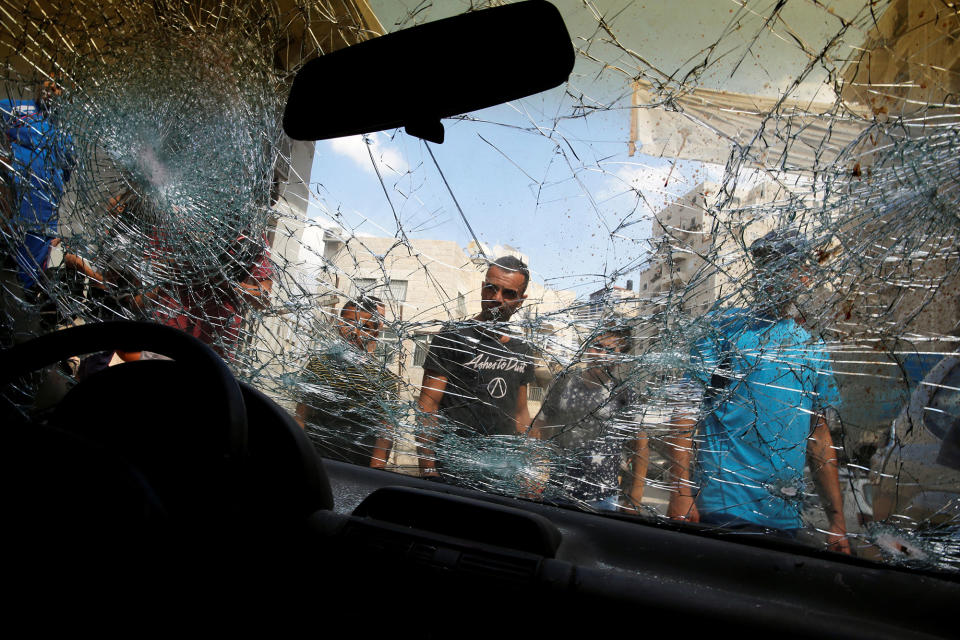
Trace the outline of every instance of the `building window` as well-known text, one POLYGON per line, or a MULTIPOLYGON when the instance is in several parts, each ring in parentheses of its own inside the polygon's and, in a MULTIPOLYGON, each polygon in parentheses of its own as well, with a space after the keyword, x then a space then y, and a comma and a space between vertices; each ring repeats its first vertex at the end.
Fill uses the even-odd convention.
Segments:
POLYGON ((408 280, 404 280, 388 279, 384 282, 371 278, 357 278, 352 281, 350 293, 350 298, 356 298, 361 295, 365 295, 376 296, 388 304, 392 302, 405 302, 407 293, 408 280))
POLYGON ((457 317, 465 317, 467 314, 466 302, 465 297, 463 293, 458 293, 457 301, 456 312, 457 317))
POLYGON ((528 401, 538 402, 542 402, 544 398, 545 391, 542 387, 536 386, 528 386, 528 393, 527 397, 528 401))
POLYGON ((376 348, 373 356, 385 365, 389 365, 394 362, 400 350, 400 345, 397 333, 390 329, 385 328, 381 332, 377 340, 376 348))
POLYGON ((422 367, 426 359, 431 337, 430 335, 417 335, 413 337, 415 346, 414 353, 413 366, 422 367))

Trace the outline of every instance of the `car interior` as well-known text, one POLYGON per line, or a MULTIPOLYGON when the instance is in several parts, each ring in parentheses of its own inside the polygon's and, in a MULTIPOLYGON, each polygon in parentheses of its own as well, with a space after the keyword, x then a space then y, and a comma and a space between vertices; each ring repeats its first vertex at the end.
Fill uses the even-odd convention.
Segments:
MULTIPOLYGON (((288 409, 232 372, 230 364, 205 342, 174 328, 149 322, 116 320, 60 329, 18 344, 0 354, 0 396, 8 588, 18 592, 10 599, 13 619, 50 609, 74 612, 55 623, 80 628, 130 616, 161 627, 180 617, 204 620, 204 628, 244 631, 256 621, 279 629, 305 624, 352 636, 481 637, 568 636, 609 631, 649 634, 864 638, 950 638, 959 635, 952 607, 960 598, 956 574, 908 566, 891 566, 772 536, 735 534, 721 527, 613 513, 602 516, 571 507, 321 458, 288 409), (25 412, 19 391, 69 357, 114 350, 151 352, 164 357, 105 369, 72 386, 39 412, 25 412), (400 630, 385 631, 386 620, 404 616, 400 630)), ((305 64, 292 85, 282 126, 294 140, 321 140, 403 127, 408 134, 439 144, 445 139, 441 120, 547 90, 565 82, 574 66, 574 49, 560 13, 549 2, 531 0, 426 23, 335 51, 305 64), (346 87, 387 59, 415 70, 357 90, 356 100, 326 101, 322 95, 346 87), (479 51, 464 68, 422 62, 433 50, 479 51), (407 97, 388 109, 364 90, 407 97), (499 33, 510 46, 490 46, 489 33, 499 33)))
POLYGON ((306 607, 286 622, 313 617, 309 603, 339 614, 375 611, 386 601, 392 606, 429 609, 429 621, 410 635, 475 637, 501 632, 579 634, 578 623, 562 613, 571 606, 604 612, 603 628, 628 629, 641 617, 655 630, 709 633, 720 625, 735 625, 738 633, 776 633, 792 637, 899 638, 952 636, 949 608, 958 591, 957 582, 911 570, 895 570, 794 543, 732 535, 697 525, 648 524, 448 486, 320 458, 292 417, 264 394, 237 380, 211 348, 173 328, 134 322, 96 324, 58 331, 5 352, 2 382, 7 383, 73 353, 120 347, 152 349, 174 360, 142 362, 108 370, 73 388, 41 423, 21 417, 8 401, 5 411, 5 464, 11 573, 25 584, 59 575, 69 584, 93 582, 96 593, 74 593, 74 605, 102 599, 137 602, 130 611, 161 604, 172 612, 194 610, 196 596, 209 603, 240 602, 262 607, 298 603, 306 607), (148 428, 132 429, 127 416, 144 402, 153 408, 148 428), (181 405, 163 405, 156 393, 173 385, 187 395, 181 405), (503 610, 485 617, 476 610, 495 598, 503 610), (375 579, 398 572, 410 577, 410 585, 375 579))

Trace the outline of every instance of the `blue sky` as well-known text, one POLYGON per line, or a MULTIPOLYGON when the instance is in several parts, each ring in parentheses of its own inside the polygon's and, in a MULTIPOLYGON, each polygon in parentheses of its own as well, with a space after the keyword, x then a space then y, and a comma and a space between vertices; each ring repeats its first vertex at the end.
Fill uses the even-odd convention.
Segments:
MULTIPOLYGON (((436 160, 478 238, 487 245, 510 244, 528 255, 536 278, 557 287, 597 288, 610 280, 616 270, 638 265, 645 251, 651 213, 668 201, 663 193, 679 194, 693 186, 695 163, 682 162, 674 170, 670 161, 644 156, 628 157, 629 111, 619 108, 538 130, 534 125, 553 100, 562 99, 562 91, 548 95, 492 108, 473 114, 477 121, 446 120, 446 139, 442 145, 431 145, 436 160), (650 201, 639 201, 633 187, 641 188, 650 201), (623 222, 633 223, 611 234, 623 222)), ((409 237, 454 240, 464 246, 472 239, 423 142, 398 131, 318 142, 312 175, 317 201, 312 212, 322 218, 332 218, 347 230, 381 236, 396 234, 398 221, 409 237), (374 162, 386 186, 390 203, 374 168, 374 162)), ((623 285, 630 274, 622 274, 615 283, 623 285)))
MULTIPOLYGON (((711 55, 700 86, 776 96, 808 61, 787 31, 804 32, 813 48, 838 28, 836 13, 861 4, 859 0, 838 2, 828 11, 810 4, 788 5, 783 23, 770 33, 759 27, 773 2, 756 1, 738 14, 739 3, 710 0, 683 3, 608 1, 588 5, 570 0, 557 1, 580 55, 568 86, 469 115, 472 121, 445 120, 446 141, 432 148, 445 177, 479 239, 488 245, 510 244, 529 256, 535 280, 585 293, 611 282, 622 286, 643 261, 652 213, 702 180, 722 177, 722 167, 627 153, 630 119, 630 79, 641 72, 655 75, 661 70, 682 75, 711 55), (610 35, 596 27, 601 14, 623 46, 639 53, 643 61, 610 44, 610 35), (705 46, 720 37, 723 47, 705 53, 705 46), (578 108, 581 104, 606 107, 586 112, 578 108), (754 42, 751 35, 759 29, 763 36, 754 42)), ((319 219, 332 219, 354 232, 390 237, 398 233, 398 222, 409 237, 453 240, 465 247, 471 238, 423 143, 399 130, 317 143, 311 181, 316 198, 309 212, 319 219), (375 163, 386 186, 389 202, 374 168, 375 163)), ((388 31, 412 25, 406 16, 421 7, 413 22, 439 19, 462 11, 469 5, 455 0, 423 4, 412 0, 374 1, 370 4, 388 31)), ((822 78, 815 78, 795 93, 824 99, 822 78)))

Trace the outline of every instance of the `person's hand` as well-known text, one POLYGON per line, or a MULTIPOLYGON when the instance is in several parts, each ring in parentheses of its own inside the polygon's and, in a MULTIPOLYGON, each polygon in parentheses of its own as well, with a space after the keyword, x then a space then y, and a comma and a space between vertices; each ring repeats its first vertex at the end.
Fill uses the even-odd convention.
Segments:
POLYGON ((846 533, 845 528, 841 527, 833 527, 827 534, 826 538, 828 550, 846 554, 852 556, 852 552, 849 539, 846 533))
POLYGON ((420 471, 420 479, 437 482, 442 482, 444 481, 438 470, 434 465, 432 460, 425 464, 421 458, 420 471))
POLYGON ((516 481, 519 488, 519 497, 531 500, 537 500, 541 498, 547 487, 550 477, 550 469, 549 458, 543 455, 535 454, 531 456, 529 463, 516 477, 516 481))
POLYGON ((631 500, 627 498, 621 497, 618 502, 618 506, 617 510, 621 513, 636 514, 640 514, 639 506, 635 506, 631 504, 631 500))
POLYGON ((693 496, 674 493, 671 497, 668 507, 667 514, 668 518, 675 520, 680 520, 690 522, 699 522, 699 513, 693 496))

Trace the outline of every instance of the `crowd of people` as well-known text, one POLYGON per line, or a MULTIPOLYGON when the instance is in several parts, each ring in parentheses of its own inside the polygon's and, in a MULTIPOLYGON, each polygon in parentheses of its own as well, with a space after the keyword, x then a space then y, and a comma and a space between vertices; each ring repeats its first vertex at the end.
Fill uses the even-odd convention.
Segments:
MULTIPOLYGON (((839 406, 839 395, 825 345, 805 328, 794 305, 805 284, 806 247, 796 232, 773 231, 751 247, 756 305, 710 313, 706 319, 708 330, 692 342, 688 368, 672 386, 672 393, 688 400, 658 433, 666 443, 671 496, 666 514, 673 519, 796 538, 802 526, 806 501, 805 470, 808 466, 828 521, 827 541, 832 548, 849 554, 838 473, 838 458, 826 417, 839 406)), ((432 336, 417 399, 417 454, 422 478, 443 482, 457 482, 440 440, 453 434, 458 438, 522 437, 550 444, 562 463, 551 466, 552 499, 598 510, 640 512, 649 464, 651 437, 643 421, 643 390, 631 370, 631 329, 623 323, 601 323, 582 345, 577 367, 568 367, 553 379, 538 412, 531 416, 527 395, 538 359, 534 349, 509 328, 508 321, 523 304, 530 275, 524 262, 509 256, 490 262, 482 286, 481 310, 472 320, 450 324, 432 336)), ((308 380, 329 395, 300 403, 297 414, 329 457, 382 468, 390 453, 395 430, 405 416, 395 408, 399 381, 369 356, 384 323, 384 306, 378 299, 347 301, 337 321, 341 336, 355 350, 347 357, 313 359, 308 367, 308 380)))
MULTIPOLYGON (((666 514, 671 518, 793 537, 802 526, 805 468, 809 465, 829 523, 828 542, 837 550, 848 552, 836 453, 825 416, 840 401, 826 348, 804 326, 793 303, 803 285, 807 250, 800 235, 776 230, 751 246, 755 300, 753 308, 726 309, 707 316, 709 330, 692 343, 688 369, 675 388, 696 400, 669 421, 668 450, 672 494, 666 514)), ((509 436, 549 443, 564 462, 549 467, 555 499, 602 510, 640 511, 643 500, 652 438, 642 425, 642 391, 630 371, 631 331, 624 323, 600 324, 582 344, 577 365, 556 375, 538 412, 531 416, 528 390, 534 379, 538 353, 510 328, 509 321, 525 302, 531 273, 520 259, 510 256, 489 262, 481 288, 481 309, 472 319, 452 323, 432 336, 416 401, 416 452, 422 477, 439 482, 456 482, 441 442, 445 436, 480 439, 509 436)), ((75 163, 70 136, 59 129, 52 103, 61 92, 54 78, 41 83, 34 100, 0 100, 4 169, 1 198, 6 246, 3 268, 3 347, 72 320, 59 308, 48 284, 52 250, 60 246, 63 266, 84 279, 88 321, 123 317, 155 320, 192 334, 229 359, 238 341, 245 311, 267 305, 275 277, 265 239, 256 231, 240 231, 225 239, 222 269, 200 281, 178 276, 191 271, 162 230, 134 229, 142 202, 134 185, 113 194, 105 206, 104 251, 91 259, 62 246, 58 209, 75 163)), ((402 382, 372 357, 385 321, 384 302, 372 296, 360 296, 344 304, 334 322, 336 347, 315 354, 307 362, 296 416, 325 457, 381 468, 387 465, 403 415, 399 398, 402 382)), ((153 355, 115 352, 90 356, 74 373, 82 378, 106 367, 153 355)))
MULTIPOLYGON (((145 215, 147 187, 123 175, 115 192, 107 198, 100 211, 87 212, 87 218, 98 222, 83 252, 72 247, 76 238, 62 237, 61 204, 76 163, 72 138, 58 123, 57 100, 64 92, 53 76, 40 84, 32 100, 0 100, 0 158, 3 166, 0 196, 3 218, 2 308, 0 312, 0 346, 7 347, 60 326, 82 322, 127 319, 151 320, 183 330, 206 343, 223 357, 230 358, 239 342, 244 315, 251 309, 265 308, 275 277, 266 239, 256 224, 237 224, 232 236, 211 239, 220 260, 214 269, 199 269, 185 252, 176 229, 177 218, 184 218, 182 208, 166 202, 169 216, 145 215), (74 294, 71 300, 61 300, 65 291, 74 294), (69 287, 70 280, 81 280, 78 288, 69 287)), ((96 371, 98 363, 137 360, 141 354, 97 354, 84 371, 96 371)))

